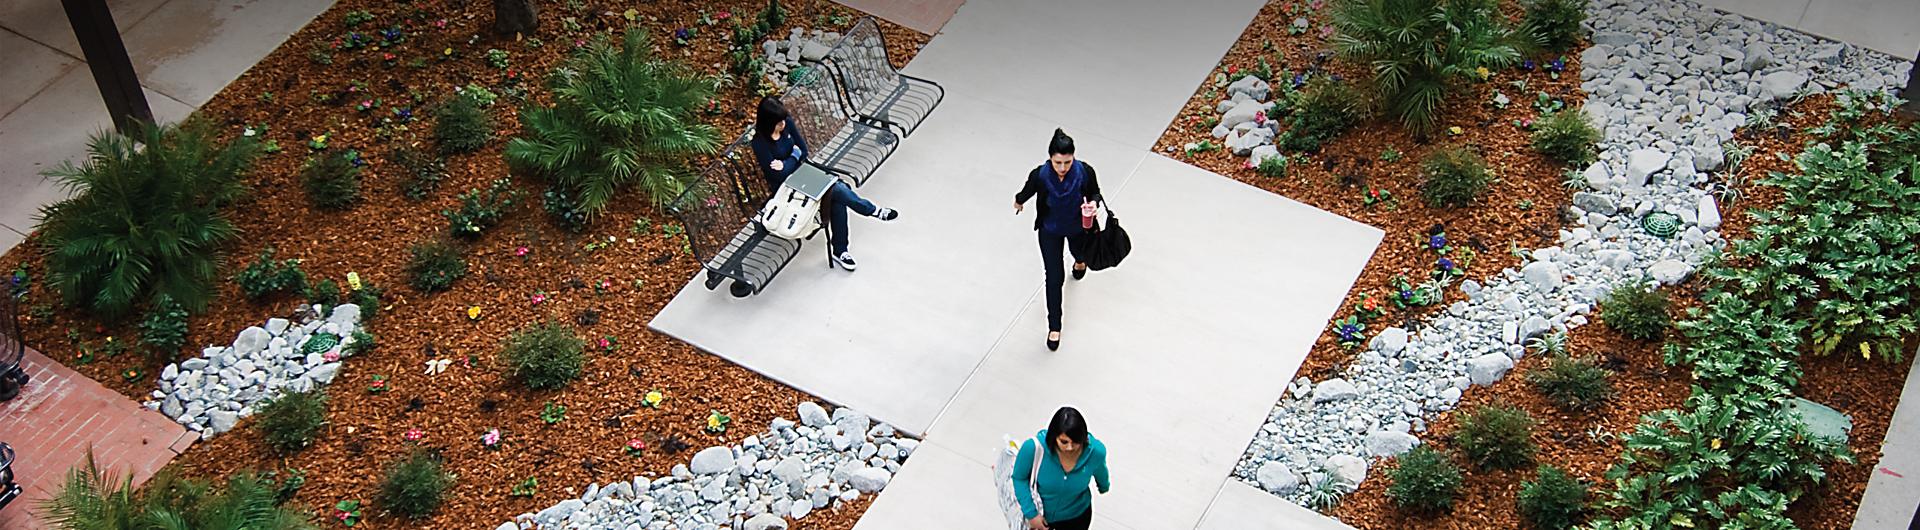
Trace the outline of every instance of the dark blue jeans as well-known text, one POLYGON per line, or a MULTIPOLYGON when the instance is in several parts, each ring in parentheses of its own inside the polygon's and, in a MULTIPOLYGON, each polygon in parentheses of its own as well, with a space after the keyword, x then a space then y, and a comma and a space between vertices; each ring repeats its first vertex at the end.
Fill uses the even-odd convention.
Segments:
POLYGON ((1062 289, 1066 275, 1063 263, 1063 247, 1073 255, 1076 263, 1082 262, 1088 235, 1083 232, 1072 235, 1051 235, 1043 231, 1038 231, 1038 237, 1045 273, 1049 331, 1060 331, 1062 327, 1062 289))
POLYGON ((835 182, 826 195, 829 212, 830 245, 834 256, 848 251, 848 210, 870 217, 876 215, 877 209, 873 203, 861 197, 849 186, 844 182, 835 182))

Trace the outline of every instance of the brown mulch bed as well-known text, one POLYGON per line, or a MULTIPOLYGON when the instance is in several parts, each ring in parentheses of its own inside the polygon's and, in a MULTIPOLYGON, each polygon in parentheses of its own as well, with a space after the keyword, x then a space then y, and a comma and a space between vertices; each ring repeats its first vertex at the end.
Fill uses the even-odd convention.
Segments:
MULTIPOLYGON (((1205 169, 1382 229, 1386 236, 1334 318, 1346 318, 1367 295, 1386 296, 1390 279, 1403 274, 1416 284, 1431 270, 1435 256, 1420 245, 1431 227, 1442 225, 1452 241, 1465 242, 1478 254, 1465 277, 1482 281, 1497 271, 1520 263, 1507 249, 1551 246, 1562 224, 1557 212, 1570 201, 1571 192, 1562 185, 1562 167, 1532 151, 1528 133, 1510 122, 1538 115, 1530 102, 1543 90, 1577 108, 1581 100, 1577 49, 1566 52, 1567 69, 1556 81, 1541 71, 1505 70, 1449 99, 1440 130, 1459 125, 1466 133, 1421 144, 1394 122, 1376 119, 1328 142, 1319 154, 1295 158, 1283 178, 1267 178, 1244 166, 1246 159, 1220 151, 1184 156, 1180 147, 1212 138, 1205 120, 1220 116, 1214 110, 1226 88, 1206 79, 1155 147, 1205 169), (1499 179, 1477 205, 1455 210, 1427 208, 1419 199, 1419 161, 1435 148, 1448 145, 1471 145, 1496 169, 1499 179), (1399 199, 1395 207, 1365 206, 1362 195, 1367 186, 1382 187, 1399 199), (1497 89, 1515 101, 1502 111, 1488 104, 1497 89), (1389 147, 1403 154, 1397 162, 1386 162, 1379 155, 1389 147), (1507 82, 1525 78, 1529 87, 1521 92, 1507 82)), ((1545 355, 1532 355, 1518 362, 1512 374, 1491 386, 1466 393, 1458 410, 1494 403, 1522 407, 1539 421, 1533 436, 1539 460, 1596 483, 1619 458, 1625 437, 1646 413, 1681 406, 1689 392, 1686 368, 1665 366, 1660 343, 1625 338, 1601 323, 1596 312, 1593 323, 1569 333, 1568 352, 1597 360, 1612 371, 1617 397, 1599 411, 1568 413, 1549 403, 1525 381, 1524 374, 1545 362, 1545 355)), ((1907 374, 1907 364, 1834 357, 1802 359, 1806 373, 1796 394, 1832 406, 1854 419, 1850 444, 1858 464, 1829 466, 1829 483, 1796 503, 1789 513, 1800 527, 1836 530, 1850 526, 1907 374)), ((1514 500, 1522 482, 1534 478, 1533 470, 1479 472, 1468 469, 1462 493, 1451 512, 1437 516, 1409 515, 1395 508, 1385 494, 1389 479, 1368 480, 1328 513, 1357 528, 1524 528, 1514 500)), ((1755 148, 1740 171, 1745 197, 1728 206, 1721 234, 1727 241, 1746 237, 1753 219, 1734 211, 1768 208, 1780 202, 1778 190, 1756 184, 1770 172, 1793 168, 1775 153, 1797 154, 1805 139, 1799 132, 1825 118, 1833 103, 1825 96, 1812 98, 1781 113, 1777 121, 1796 133, 1782 136, 1770 131, 1741 131, 1737 142, 1755 148)), ((1220 70, 1253 68, 1264 55, 1277 73, 1283 67, 1298 73, 1332 45, 1319 32, 1327 17, 1305 10, 1313 29, 1301 35, 1288 35, 1293 1, 1275 0, 1267 4, 1222 61, 1220 70)), ((1329 328, 1314 346, 1299 372, 1316 380, 1336 375, 1352 357, 1329 328)), ((1428 308, 1389 312, 1367 331, 1417 322, 1464 295, 1450 293, 1447 300, 1428 308)), ((1458 420, 1451 411, 1434 418, 1422 439, 1443 450, 1448 448, 1458 420)), ((1697 304, 1698 279, 1671 289, 1677 311, 1697 304)), ((1357 66, 1333 58, 1323 68, 1348 80, 1367 77, 1357 66)), ((1384 478, 1394 464, 1389 460, 1369 474, 1384 478)))
MULTIPOLYGON (((1574 107, 1580 105, 1578 50, 1568 51, 1566 69, 1557 80, 1541 69, 1496 71, 1490 80, 1465 86, 1436 114, 1443 119, 1426 144, 1389 118, 1374 118, 1327 142, 1318 154, 1294 156, 1284 177, 1268 178, 1245 166, 1246 159, 1221 150, 1184 157, 1188 163, 1385 231, 1384 239, 1347 296, 1335 320, 1354 314, 1354 306, 1370 294, 1386 301, 1391 280, 1400 274, 1416 285, 1427 279, 1438 257, 1424 247, 1426 233, 1439 224, 1454 247, 1473 249, 1474 255, 1465 277, 1482 281, 1504 268, 1520 264, 1508 245, 1530 248, 1552 245, 1562 225, 1559 210, 1570 203, 1571 192, 1563 186, 1564 166, 1533 151, 1529 132, 1512 122, 1537 117, 1532 101, 1542 90, 1574 107), (1420 163, 1433 150, 1456 146, 1470 147, 1483 156, 1498 178, 1476 204, 1459 209, 1431 208, 1420 199, 1420 163), (1388 204, 1364 205, 1363 195, 1368 186, 1384 189, 1396 199, 1388 204), (1504 111, 1490 105, 1496 89, 1514 100, 1504 111), (1381 159, 1389 148, 1401 154, 1395 162, 1381 159), (1457 125, 1464 133, 1453 137, 1445 131, 1457 125), (1523 80, 1527 87, 1523 92, 1509 83, 1523 80)), ((1222 60, 1220 71, 1230 66, 1245 72, 1266 56, 1276 76, 1283 67, 1297 74, 1306 71, 1320 53, 1331 53, 1331 42, 1321 37, 1327 14, 1304 9, 1301 15, 1313 20, 1313 30, 1292 36, 1284 28, 1294 19, 1287 7, 1298 2, 1269 1, 1222 60)), ((1177 152, 1187 143, 1214 139, 1204 121, 1220 115, 1213 111, 1226 92, 1207 79, 1155 145, 1160 152, 1177 152)), ((1318 380, 1336 374, 1352 357, 1330 330, 1324 331, 1299 371, 1318 380)), ((1368 326, 1369 334, 1390 326, 1411 324, 1463 297, 1452 290, 1445 301, 1423 308, 1389 312, 1383 319, 1368 326)), ((1364 68, 1333 58, 1323 63, 1323 70, 1351 81, 1367 77, 1364 68)), ((1542 64, 1556 56, 1534 57, 1542 64)))
MULTIPOLYGON (((543 100, 542 79, 580 39, 632 25, 648 29, 658 52, 713 74, 725 72, 729 23, 700 25, 700 10, 750 21, 766 1, 724 0, 692 5, 675 2, 540 4, 540 47, 491 34, 491 3, 468 0, 416 0, 406 3, 347 0, 333 5, 198 111, 231 136, 247 124, 267 124, 283 152, 262 158, 248 178, 252 193, 230 213, 243 235, 227 252, 226 278, 271 245, 281 258, 299 258, 310 279, 332 278, 345 289, 348 271, 385 290, 384 307, 367 327, 380 338, 377 350, 349 361, 329 390, 329 424, 312 447, 286 458, 269 452, 246 421, 234 432, 196 445, 172 465, 190 476, 214 477, 242 470, 303 470, 308 481, 293 502, 320 510, 344 499, 371 500, 385 465, 408 450, 400 434, 412 427, 426 431, 422 445, 441 452, 458 479, 447 501, 431 519, 405 520, 367 509, 367 528, 487 528, 578 494, 589 483, 662 475, 702 447, 737 442, 812 397, 645 327, 700 266, 665 229, 675 223, 636 191, 626 192, 582 234, 568 234, 539 211, 540 180, 515 178, 524 198, 499 226, 464 246, 470 274, 447 292, 425 295, 406 286, 407 246, 448 232, 441 210, 458 208, 457 195, 509 174, 500 150, 518 132, 517 101, 505 96, 493 108, 496 139, 480 152, 447 157, 449 176, 427 200, 415 203, 401 196, 402 170, 385 158, 394 147, 412 141, 431 152, 429 105, 470 82, 498 91, 511 71, 532 100, 543 100), (561 391, 530 392, 502 378, 495 355, 510 332, 545 319, 574 325, 585 339, 611 338, 618 348, 592 354, 580 379, 561 391), (301 191, 296 174, 308 156, 307 139, 325 132, 332 150, 359 149, 370 165, 362 174, 364 201, 344 213, 316 211, 301 191), (346 33, 345 16, 364 9, 378 18, 358 30, 366 34, 394 24, 406 28, 408 40, 390 49, 337 51, 329 67, 311 61, 309 51, 346 33), (358 80, 384 107, 364 115, 345 102, 327 106, 308 95, 340 91, 358 80), (375 119, 408 105, 422 119, 386 138, 375 136, 375 119), (731 415, 733 428, 718 436, 703 431, 711 409, 731 415), (548 426, 537 417, 547 401, 567 406, 566 420, 548 426), (424 361, 436 357, 458 361, 442 375, 424 376, 424 361), (503 429, 501 450, 483 450, 478 437, 489 428, 503 429), (669 397, 659 410, 639 407, 640 395, 657 388, 669 397), (540 491, 532 497, 510 497, 512 487, 537 477, 540 491), (675 45, 671 32, 686 26, 699 31, 690 47, 675 45), (487 65, 487 49, 510 51, 508 70, 487 65), (628 457, 622 447, 636 437, 651 444, 645 457, 628 457), (373 375, 388 376, 391 390, 377 395, 367 391, 373 375), (691 447, 676 452, 664 451, 670 439, 691 447), (466 318, 470 306, 482 307, 480 320, 466 318), (536 306, 529 298, 538 291, 550 297, 536 306), (396 66, 382 64, 385 52, 396 54, 396 66), (425 94, 426 102, 413 103, 409 91, 425 94)), ((24 308, 24 337, 31 344, 133 399, 148 399, 157 367, 133 352, 79 363, 80 352, 137 336, 132 321, 105 326, 55 303, 57 295, 35 280, 24 308), (120 375, 132 367, 147 373, 131 380, 120 375)), ((221 280, 209 310, 191 320, 189 347, 172 358, 197 356, 200 346, 230 343, 241 329, 290 312, 300 300, 285 296, 261 303, 246 302, 233 282, 221 280)), ((770 35, 784 39, 788 28, 844 29, 862 14, 823 0, 785 0, 789 21, 770 35)), ((726 138, 745 130, 756 96, 735 85, 722 89, 712 121, 726 138)), ((881 21, 894 61, 904 65, 931 37, 881 21)), ((868 501, 863 499, 801 521, 798 528, 851 528, 868 501)), ((43 271, 37 237, 0 257, 0 270, 43 271)))

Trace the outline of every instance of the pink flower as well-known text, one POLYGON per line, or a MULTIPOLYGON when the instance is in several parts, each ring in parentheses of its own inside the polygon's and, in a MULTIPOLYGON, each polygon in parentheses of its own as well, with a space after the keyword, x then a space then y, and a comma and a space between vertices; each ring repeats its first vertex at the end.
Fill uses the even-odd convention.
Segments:
POLYGON ((332 362, 337 362, 341 356, 338 352, 330 351, 323 354, 323 361, 331 363, 332 362))
POLYGON ((538 305, 545 301, 548 297, 543 293, 535 293, 531 298, 532 305, 538 305))
POLYGON ((435 21, 434 20, 433 25, 437 28, 445 28, 448 23, 447 19, 439 19, 435 21))
POLYGON ((403 432, 403 439, 410 442, 416 442, 424 438, 425 432, 419 428, 415 427, 403 432))
POLYGON ((628 443, 627 442, 627 447, 633 449, 644 449, 645 445, 643 441, 639 439, 630 439, 628 443))
POLYGON ((515 257, 524 257, 530 252, 529 248, 524 246, 520 246, 515 249, 515 257))
POLYGON ((501 434, 498 428, 488 430, 481 438, 481 441, 484 447, 488 447, 490 448, 498 444, 501 438, 501 434))

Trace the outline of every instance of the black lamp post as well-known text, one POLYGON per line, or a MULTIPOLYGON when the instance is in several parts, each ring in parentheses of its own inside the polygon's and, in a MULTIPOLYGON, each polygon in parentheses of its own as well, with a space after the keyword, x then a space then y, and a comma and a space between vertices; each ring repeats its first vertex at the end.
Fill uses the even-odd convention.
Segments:
POLYGON ((134 135, 138 123, 153 123, 153 116, 123 42, 105 0, 61 0, 66 14, 117 130, 123 134, 134 135))
MULTIPOLYGON (((1920 119, 1920 55, 1916 55, 1915 65, 1910 71, 1908 82, 1900 96, 1908 101, 1900 108, 1900 112, 1912 118, 1920 119)), ((1916 519, 1915 530, 1920 530, 1920 519, 1916 519)))

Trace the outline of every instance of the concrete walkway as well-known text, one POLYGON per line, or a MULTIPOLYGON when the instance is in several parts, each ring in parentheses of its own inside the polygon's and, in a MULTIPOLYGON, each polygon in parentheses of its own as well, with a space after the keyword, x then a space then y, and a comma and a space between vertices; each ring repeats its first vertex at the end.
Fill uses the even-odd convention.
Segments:
POLYGON ((1383 235, 1379 231, 1150 152, 1151 145, 1257 11, 1260 0, 1199 2, 977 0, 966 3, 907 70, 947 86, 947 101, 860 192, 904 213, 893 225, 856 220, 851 245, 863 267, 854 274, 824 269, 818 246, 810 246, 764 294, 739 301, 691 282, 652 324, 655 328, 831 401, 859 409, 927 439, 858 523, 857 529, 973 529, 997 527, 990 468, 1002 435, 1031 436, 1059 405, 1077 406, 1110 449, 1115 490, 1095 503, 1100 528, 1260 528, 1340 528, 1335 522, 1229 479, 1234 465, 1383 235), (1103 187, 1136 244, 1127 264, 1066 286, 1064 345, 1058 353, 1044 350, 1045 307, 1030 215, 1012 216, 1010 199, 1027 172, 1044 160, 1046 138, 1055 126, 1076 136, 1080 158, 1098 167, 1103 187), (1171 31, 1166 28, 1216 28, 1220 31, 1171 31))
POLYGON ((1905 60, 1912 60, 1920 50, 1920 1, 1910 0, 1696 0, 1706 6, 1793 28, 1803 32, 1875 50, 1905 60))
POLYGON ((142 483, 200 437, 179 424, 34 351, 28 350, 24 362, 32 379, 19 396, 0 405, 0 439, 16 449, 15 473, 25 492, 0 513, 0 529, 29 530, 47 527, 32 516, 39 512, 38 504, 59 492, 70 469, 83 463, 90 449, 101 469, 119 478, 131 475, 136 484, 142 483))
MULTIPOLYGON (((77 161, 84 155, 88 137, 112 124, 59 1, 48 0, 0 0, 0 198, 0 252, 13 247, 33 228, 33 218, 41 206, 66 198, 66 192, 39 174, 63 161, 77 161)), ((109 4, 156 120, 170 123, 184 118, 332 4, 332 0, 110 0, 109 4)))

